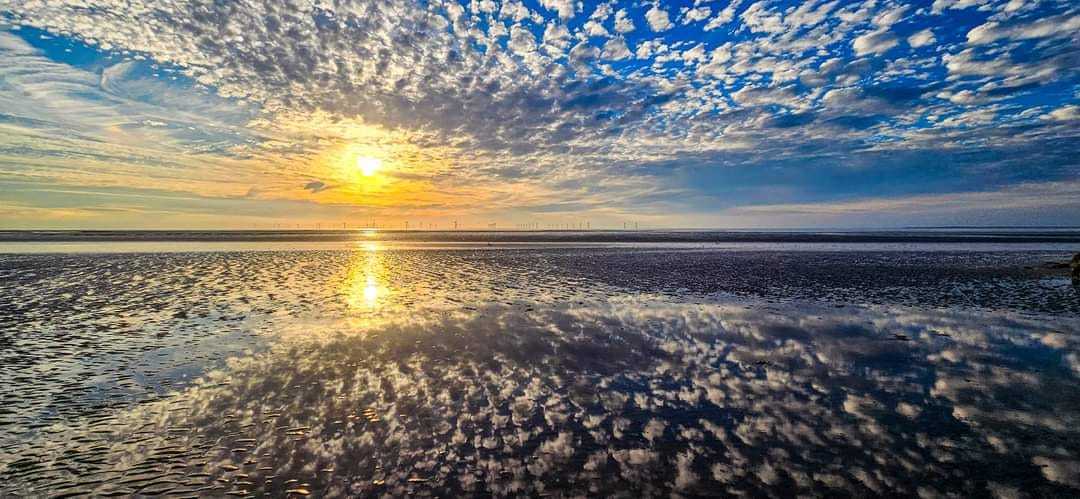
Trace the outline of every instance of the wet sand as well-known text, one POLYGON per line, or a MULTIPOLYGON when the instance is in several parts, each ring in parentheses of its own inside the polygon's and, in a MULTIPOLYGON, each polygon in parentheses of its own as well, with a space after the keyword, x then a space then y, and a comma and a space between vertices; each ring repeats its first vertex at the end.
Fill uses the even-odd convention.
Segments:
POLYGON ((191 496, 571 495, 642 496, 742 494, 1077 495, 1080 490, 1080 296, 1065 276, 1040 271, 1038 265, 1070 256, 1063 251, 745 251, 657 248, 388 249, 373 241, 348 250, 0 255, 0 475, 0 496, 150 495, 191 496))

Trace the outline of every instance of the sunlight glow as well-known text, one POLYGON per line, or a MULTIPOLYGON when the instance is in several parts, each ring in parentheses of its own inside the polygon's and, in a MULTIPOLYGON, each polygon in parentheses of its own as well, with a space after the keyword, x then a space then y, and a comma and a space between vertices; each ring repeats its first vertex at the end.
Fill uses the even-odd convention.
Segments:
POLYGON ((384 298, 387 290, 382 279, 384 271, 382 260, 383 256, 379 253, 380 248, 378 242, 357 242, 353 261, 350 265, 350 271, 345 283, 344 290, 348 306, 355 311, 375 311, 379 306, 380 299, 384 298))
POLYGON ((371 176, 377 172, 382 166, 382 160, 377 158, 365 156, 357 157, 357 166, 364 176, 371 176))
POLYGON ((377 281, 373 275, 369 275, 363 290, 364 302, 370 308, 374 308, 377 303, 379 292, 377 281))

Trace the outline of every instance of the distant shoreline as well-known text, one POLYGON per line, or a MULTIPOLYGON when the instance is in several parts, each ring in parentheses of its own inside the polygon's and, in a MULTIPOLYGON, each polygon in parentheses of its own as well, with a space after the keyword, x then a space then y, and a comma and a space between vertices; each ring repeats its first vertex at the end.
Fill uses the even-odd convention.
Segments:
POLYGON ((518 242, 527 243, 727 243, 738 242, 761 243, 1064 243, 1080 243, 1080 228, 992 228, 923 228, 890 230, 832 230, 810 231, 786 230, 659 230, 637 231, 448 231, 356 230, 233 230, 211 231, 159 230, 120 231, 100 230, 22 230, 0 231, 0 242, 182 242, 301 242, 368 241, 506 243, 518 242))

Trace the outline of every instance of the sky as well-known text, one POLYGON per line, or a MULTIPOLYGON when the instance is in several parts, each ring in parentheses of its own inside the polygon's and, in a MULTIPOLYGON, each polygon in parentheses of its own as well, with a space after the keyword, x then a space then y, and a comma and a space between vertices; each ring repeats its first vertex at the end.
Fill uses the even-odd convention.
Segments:
POLYGON ((1080 225, 1080 3, 1064 0, 807 1, 332 0, 0 0, 0 228, 206 229, 377 225, 396 228, 509 227, 624 227, 864 227, 1026 225, 1080 225))

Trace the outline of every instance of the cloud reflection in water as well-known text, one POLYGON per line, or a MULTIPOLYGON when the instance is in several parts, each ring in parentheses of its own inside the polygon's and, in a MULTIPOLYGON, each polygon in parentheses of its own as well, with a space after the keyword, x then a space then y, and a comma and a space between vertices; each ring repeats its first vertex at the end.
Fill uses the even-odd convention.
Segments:
MULTIPOLYGON (((266 352, 235 359, 196 385, 167 399, 133 408, 108 424, 112 434, 98 434, 93 422, 68 430, 72 448, 100 447, 103 483, 87 485, 89 491, 134 490, 121 479, 146 466, 176 472, 170 493, 260 490, 277 494, 300 487, 326 495, 447 493, 639 495, 803 492, 808 493, 993 494, 1075 494, 1080 487, 1080 395, 1074 323, 987 312, 929 312, 895 307, 837 308, 813 305, 773 305, 755 302, 692 303, 648 295, 611 294, 604 300, 530 304, 522 301, 428 311, 406 304, 396 291, 382 302, 382 289, 402 284, 391 279, 381 251, 355 253, 345 291, 349 306, 379 304, 362 322, 292 324, 306 334, 288 334, 266 352)), ((40 483, 78 481, 58 456, 40 483)), ((54 457, 70 447, 54 443, 54 457)), ((0 475, 18 476, 11 466, 0 475)))

